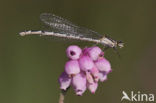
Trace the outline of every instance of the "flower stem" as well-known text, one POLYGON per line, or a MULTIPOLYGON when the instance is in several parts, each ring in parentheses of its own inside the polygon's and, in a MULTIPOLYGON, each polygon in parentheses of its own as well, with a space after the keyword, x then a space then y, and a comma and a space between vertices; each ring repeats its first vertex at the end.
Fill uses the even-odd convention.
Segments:
POLYGON ((66 91, 62 90, 61 91, 59 99, 59 103, 64 103, 64 101, 67 90, 66 91))
POLYGON ((59 99, 59 103, 64 103, 64 97, 65 97, 63 93, 61 91, 59 99))

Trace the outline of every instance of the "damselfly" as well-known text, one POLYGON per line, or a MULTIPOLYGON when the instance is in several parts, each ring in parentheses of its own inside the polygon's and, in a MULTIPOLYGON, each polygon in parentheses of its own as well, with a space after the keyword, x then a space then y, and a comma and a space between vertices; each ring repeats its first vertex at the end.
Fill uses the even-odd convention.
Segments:
POLYGON ((46 35, 58 37, 63 38, 79 40, 92 42, 95 43, 104 45, 106 47, 115 48, 119 47, 122 48, 123 46, 123 42, 114 40, 109 37, 101 35, 98 33, 89 29, 82 27, 80 27, 61 17, 57 16, 53 14, 47 13, 42 13, 40 16, 41 21, 46 25, 50 27, 53 31, 33 31, 29 30, 31 31, 20 32, 20 34, 21 36, 28 35, 36 34, 41 35, 46 35))

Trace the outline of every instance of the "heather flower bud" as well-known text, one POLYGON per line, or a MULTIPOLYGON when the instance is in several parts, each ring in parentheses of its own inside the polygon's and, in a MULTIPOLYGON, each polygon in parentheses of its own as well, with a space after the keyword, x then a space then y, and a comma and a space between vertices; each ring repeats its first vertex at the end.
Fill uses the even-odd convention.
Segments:
POLYGON ((79 59, 80 56, 82 52, 81 48, 77 47, 79 46, 73 45, 71 46, 69 46, 66 51, 68 59, 69 58, 75 60, 75 59, 79 59))
POLYGON ((108 60, 104 58, 99 58, 101 59, 98 59, 95 63, 96 66, 99 71, 103 71, 107 73, 109 73, 111 70, 111 66, 108 60))
POLYGON ((79 73, 80 71, 79 64, 77 60, 72 60, 68 61, 65 65, 65 72, 69 75, 74 75, 79 73))
POLYGON ((89 73, 91 72, 86 72, 86 76, 87 82, 91 84, 94 83, 94 80, 91 74, 89 73))
POLYGON ((82 56, 79 60, 80 69, 84 71, 88 71, 92 69, 94 65, 93 61, 92 60, 89 56, 82 56))
POLYGON ((99 70, 94 66, 91 70, 91 74, 92 74, 95 82, 98 82, 99 78, 99 70))
POLYGON ((69 78, 67 74, 64 72, 60 75, 59 79, 60 87, 60 89, 65 90, 70 86, 71 82, 71 78, 69 78))
POLYGON ((88 51, 88 54, 93 61, 97 60, 101 55, 102 54, 103 54, 102 50, 98 47, 96 45, 95 47, 91 47, 88 51))
POLYGON ((91 83, 93 84, 88 84, 87 86, 90 92, 94 94, 97 89, 98 85, 98 83, 91 83))
POLYGON ((100 73, 99 71, 99 79, 102 83, 103 82, 107 80, 107 76, 106 72, 101 71, 100 73))
POLYGON ((85 48, 82 50, 83 54, 84 55, 88 55, 89 50, 90 52, 91 47, 89 48, 85 47, 87 48, 85 48))
POLYGON ((80 73, 76 75, 72 78, 72 84, 76 93, 76 95, 80 95, 80 96, 85 92, 86 88, 86 78, 84 74, 82 73, 80 73))

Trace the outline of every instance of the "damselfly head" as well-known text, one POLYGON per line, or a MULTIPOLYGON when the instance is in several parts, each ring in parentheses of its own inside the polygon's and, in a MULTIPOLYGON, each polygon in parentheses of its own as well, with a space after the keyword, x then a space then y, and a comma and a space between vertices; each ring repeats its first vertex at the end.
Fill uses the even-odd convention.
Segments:
POLYGON ((117 41, 117 46, 120 48, 124 47, 124 43, 121 41, 117 41))

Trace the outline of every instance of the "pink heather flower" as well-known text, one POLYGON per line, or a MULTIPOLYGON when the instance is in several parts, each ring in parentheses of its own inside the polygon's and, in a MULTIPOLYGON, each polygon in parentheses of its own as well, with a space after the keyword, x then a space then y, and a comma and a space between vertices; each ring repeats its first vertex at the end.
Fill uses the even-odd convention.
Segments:
POLYGON ((110 63, 107 59, 103 58, 99 58, 101 59, 98 59, 95 63, 96 66, 99 71, 105 71, 107 73, 111 72, 111 67, 110 63))
POLYGON ((99 47, 95 46, 96 47, 92 47, 88 50, 88 54, 93 61, 96 61, 99 57, 103 56, 104 53, 102 51, 99 47))
POLYGON ((76 93, 76 95, 80 95, 80 96, 85 92, 86 88, 86 78, 84 74, 82 73, 80 73, 78 74, 74 76, 73 76, 72 80, 72 84, 76 93))
POLYGON ((91 83, 93 84, 88 84, 87 86, 90 92, 94 94, 97 89, 98 85, 98 83, 91 83))
POLYGON ((60 75, 59 79, 60 87, 60 89, 65 90, 70 86, 71 82, 71 78, 69 78, 67 74, 64 72, 60 75))
POLYGON ((82 52, 81 48, 75 45, 71 45, 73 46, 69 46, 66 51, 68 59, 69 58, 75 60, 75 59, 79 59, 80 56, 82 52))
POLYGON ((101 71, 100 73, 99 71, 99 79, 102 83, 103 82, 107 80, 107 76, 106 72, 101 71))
POLYGON ((92 60, 89 56, 81 56, 79 60, 80 69, 84 71, 88 71, 92 69, 94 65, 93 61, 92 60))
POLYGON ((99 78, 99 71, 96 67, 95 65, 91 70, 91 74, 92 74, 95 82, 98 82, 99 78))
POLYGON ((98 85, 98 81, 104 82, 107 78, 108 73, 111 72, 111 66, 109 61, 102 56, 104 56, 104 52, 98 47, 97 46, 93 47, 85 48, 82 50, 78 46, 72 45, 73 46, 69 46, 66 51, 67 55, 67 56, 70 60, 66 62, 64 70, 65 70, 61 75, 59 78, 60 88, 60 89, 65 90, 71 85, 74 88, 76 95, 82 96, 83 94, 86 90, 88 88, 91 93, 95 93, 95 92, 97 89, 98 85))
POLYGON ((86 77, 87 81, 89 84, 93 84, 94 82, 94 80, 90 72, 86 72, 86 77))
POLYGON ((65 65, 65 72, 69 75, 74 75, 79 73, 80 71, 80 69, 79 64, 77 60, 69 60, 65 65))
POLYGON ((90 52, 91 47, 89 48, 85 47, 87 48, 85 48, 82 50, 83 54, 84 55, 88 55, 89 50, 90 52))

